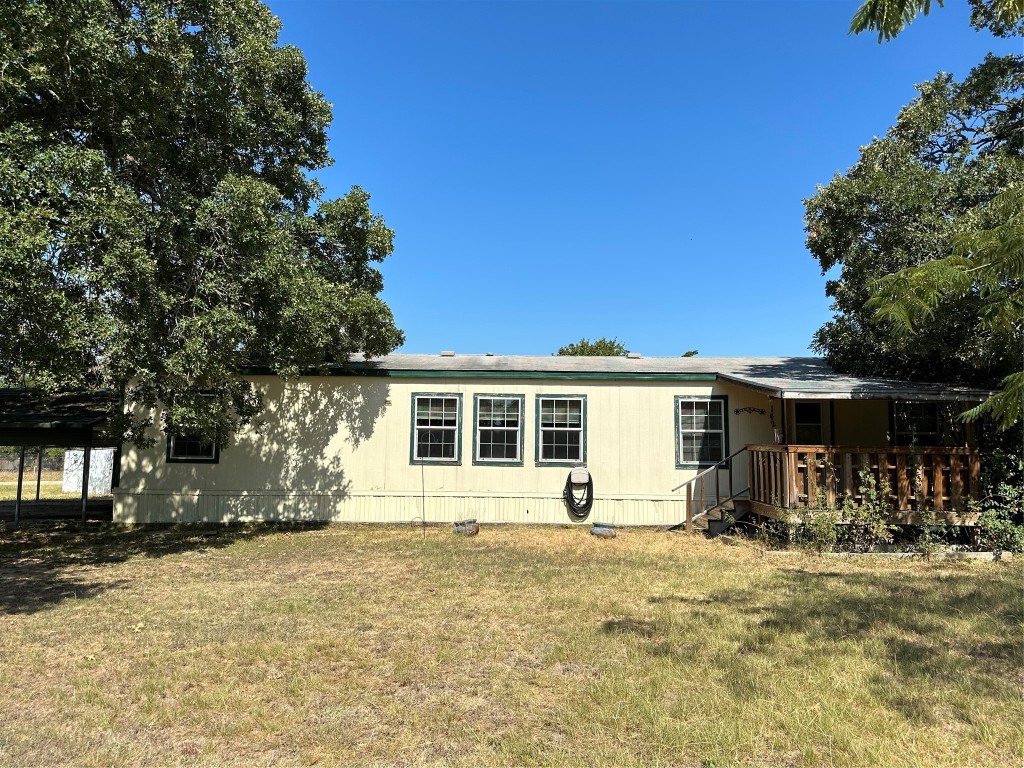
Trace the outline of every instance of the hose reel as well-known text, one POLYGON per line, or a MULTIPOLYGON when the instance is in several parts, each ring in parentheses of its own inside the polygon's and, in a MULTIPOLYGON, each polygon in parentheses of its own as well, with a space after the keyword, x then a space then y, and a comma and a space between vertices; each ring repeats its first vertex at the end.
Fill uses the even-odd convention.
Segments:
POLYGON ((567 478, 563 493, 563 498, 567 506, 570 517, 575 520, 580 521, 584 520, 588 517, 594 503, 593 479, 586 467, 576 467, 571 470, 567 478))

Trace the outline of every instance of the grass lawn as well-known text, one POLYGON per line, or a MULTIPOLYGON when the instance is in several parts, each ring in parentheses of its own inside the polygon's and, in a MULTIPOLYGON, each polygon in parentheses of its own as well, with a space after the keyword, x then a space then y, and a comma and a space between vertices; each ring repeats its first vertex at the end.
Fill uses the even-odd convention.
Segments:
POLYGON ((769 558, 754 549, 663 532, 625 530, 617 540, 600 540, 579 529, 486 527, 476 539, 457 538, 446 528, 332 526, 315 530, 225 529, 203 536, 194 529, 22 530, 0 532, 0 765, 183 765, 358 764, 776 766, 1020 766, 1022 762, 1022 564, 850 561, 808 556, 769 558))
MULTIPOLYGON (((62 489, 63 483, 63 472, 55 470, 43 470, 40 485, 40 498, 44 500, 63 499, 77 499, 81 497, 80 492, 65 493, 62 489)), ((17 494, 17 472, 0 472, 0 501, 14 501, 17 494)), ((33 466, 25 470, 23 478, 22 500, 30 502, 35 500, 36 486, 36 472, 33 466)))

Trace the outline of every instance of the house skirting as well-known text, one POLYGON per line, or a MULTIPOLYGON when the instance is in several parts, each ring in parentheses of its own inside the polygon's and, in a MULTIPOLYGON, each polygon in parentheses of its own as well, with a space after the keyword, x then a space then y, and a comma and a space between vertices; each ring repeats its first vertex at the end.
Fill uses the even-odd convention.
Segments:
MULTIPOLYGON (((480 523, 573 524, 561 497, 500 494, 478 495, 448 492, 348 492, 234 491, 171 492, 167 491, 124 492, 115 489, 113 520, 122 523, 226 523, 268 521, 313 521, 359 523, 407 523, 411 522, 448 523, 475 517, 480 523)), ((624 495, 605 497, 598 495, 586 523, 597 521, 626 526, 669 526, 684 522, 686 517, 685 501, 681 496, 643 497, 624 495)))

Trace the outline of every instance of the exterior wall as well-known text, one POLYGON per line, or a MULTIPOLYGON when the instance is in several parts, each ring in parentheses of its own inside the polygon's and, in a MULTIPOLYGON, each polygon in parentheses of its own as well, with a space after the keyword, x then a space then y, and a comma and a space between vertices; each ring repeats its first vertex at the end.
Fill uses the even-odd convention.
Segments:
MULTIPOLYGON (((685 521, 686 509, 679 487, 700 470, 676 467, 675 397, 727 395, 728 452, 733 452, 748 443, 767 443, 772 437, 766 396, 732 384, 708 381, 611 381, 509 378, 310 377, 287 383, 273 377, 253 377, 268 403, 261 428, 241 431, 234 445, 221 449, 218 464, 167 463, 166 442, 158 432, 153 449, 124 448, 120 485, 115 491, 115 520, 126 522, 176 522, 264 520, 321 520, 363 522, 442 522, 474 517, 482 522, 572 523, 560 498, 570 466, 538 466, 535 457, 537 441, 537 395, 586 395, 586 462, 595 482, 595 505, 588 519, 625 525, 670 525, 685 521), (473 464, 473 394, 523 394, 525 408, 523 466, 490 466, 473 464), (413 393, 462 394, 461 461, 457 466, 410 462, 413 393)), ((746 455, 734 462, 737 490, 746 487, 746 455)))
POLYGON ((889 405, 887 401, 857 400, 837 400, 834 407, 836 424, 835 445, 858 447, 883 447, 890 445, 889 426, 889 405))

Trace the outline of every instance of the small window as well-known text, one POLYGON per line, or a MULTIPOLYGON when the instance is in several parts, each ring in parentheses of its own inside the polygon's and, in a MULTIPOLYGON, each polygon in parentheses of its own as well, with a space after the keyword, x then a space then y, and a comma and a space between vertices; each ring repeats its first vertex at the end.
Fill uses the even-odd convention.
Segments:
POLYGON ((473 462, 487 464, 522 464, 522 430, 524 397, 520 395, 507 396, 493 395, 476 395, 475 453, 473 462))
POLYGON ((539 463, 578 463, 585 462, 585 437, 586 397, 575 396, 538 396, 538 442, 537 459, 539 463))
POLYGON ((461 410, 461 395, 449 394, 415 394, 413 398, 413 431, 412 460, 416 462, 439 463, 459 463, 461 456, 460 432, 461 410))
POLYGON ((168 462, 209 463, 217 463, 219 459, 219 450, 216 444, 202 441, 199 436, 192 434, 174 435, 169 437, 167 458, 168 462))
POLYGON ((823 445, 822 412, 821 402, 794 402, 795 426, 795 440, 798 445, 823 445))
POLYGON ((676 397, 677 429, 677 467, 708 465, 722 461, 727 455, 726 400, 725 396, 714 396, 707 399, 697 399, 682 397, 676 397))

